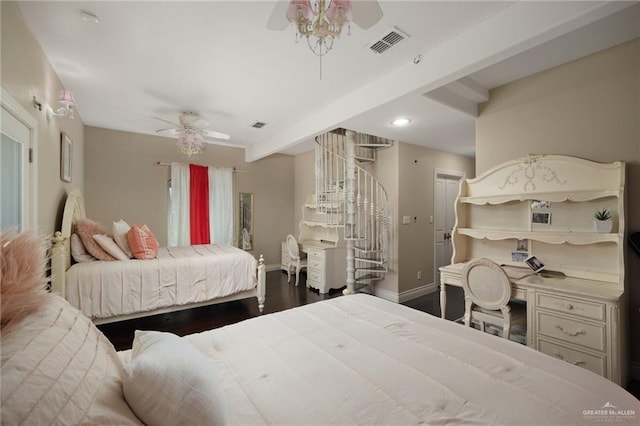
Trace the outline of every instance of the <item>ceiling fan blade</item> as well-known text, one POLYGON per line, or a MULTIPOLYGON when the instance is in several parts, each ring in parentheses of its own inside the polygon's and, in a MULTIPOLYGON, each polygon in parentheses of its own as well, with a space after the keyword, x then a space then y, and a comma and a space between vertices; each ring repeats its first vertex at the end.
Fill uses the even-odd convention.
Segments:
POLYGON ((229 140, 230 136, 226 134, 214 131, 203 131, 203 136, 211 138, 225 140, 229 140))
POLYGON ((166 120, 165 119, 153 116, 150 117, 153 118, 157 120, 162 121, 166 123, 170 124, 177 127, 180 127, 180 124, 166 120))
POLYGON ((382 9, 376 0, 372 1, 352 1, 352 10, 353 22, 363 29, 368 29, 380 21, 383 15, 382 9))
POLYGON ((169 136, 175 136, 179 135, 183 133, 183 129, 179 128, 166 128, 168 129, 164 129, 156 130, 156 133, 169 136))
POLYGON ((280 0, 276 4, 267 22, 267 29, 271 30, 280 31, 284 30, 289 24, 287 17, 287 12, 289 5, 289 1, 280 0))
POLYGON ((209 122, 201 118, 196 118, 196 119, 192 121, 189 125, 194 128, 199 129, 204 129, 209 126, 209 122))

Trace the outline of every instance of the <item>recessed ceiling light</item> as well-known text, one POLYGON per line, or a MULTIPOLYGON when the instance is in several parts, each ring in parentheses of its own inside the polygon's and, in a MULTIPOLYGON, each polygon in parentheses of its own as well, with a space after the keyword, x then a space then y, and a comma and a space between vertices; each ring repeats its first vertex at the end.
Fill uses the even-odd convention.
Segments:
POLYGON ((400 126, 404 126, 410 123, 411 121, 410 119, 406 118, 398 118, 391 122, 392 125, 400 127, 400 126))

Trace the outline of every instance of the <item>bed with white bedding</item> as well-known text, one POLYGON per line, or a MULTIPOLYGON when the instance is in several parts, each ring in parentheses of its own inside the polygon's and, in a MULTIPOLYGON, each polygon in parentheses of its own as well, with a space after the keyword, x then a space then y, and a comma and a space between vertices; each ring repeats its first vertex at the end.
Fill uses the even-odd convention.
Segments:
MULTIPOLYGON (((183 338, 212 360, 226 398, 229 424, 514 424, 563 425, 614 421, 618 424, 637 424, 640 420, 640 402, 615 384, 591 372, 518 344, 375 297, 361 294, 340 297, 269 315, 183 338), (608 412, 607 404, 617 407, 611 414, 597 415, 598 410, 608 412)), ((119 353, 126 363, 130 356, 130 351, 119 353)))
POLYGON ((180 338, 174 334, 151 331, 136 331, 132 350, 117 353, 105 337, 88 318, 62 298, 45 291, 44 255, 38 268, 15 257, 26 257, 24 247, 36 245, 17 239, 8 244, 0 234, 1 274, 1 411, 3 424, 94 424, 107 425, 150 424, 230 425, 275 424, 301 425, 358 424, 496 424, 501 425, 640 424, 640 402, 616 384, 585 369, 551 357, 531 348, 372 296, 359 294, 343 296, 272 314, 259 316, 236 324, 180 338))
POLYGON ((109 261, 98 261, 71 264, 70 239, 78 220, 85 217, 83 198, 79 192, 71 191, 66 200, 61 230, 54 235, 52 253, 52 274, 51 291, 59 294, 97 323, 105 323, 251 297, 257 297, 259 309, 263 310, 266 290, 265 283, 266 279, 264 261, 261 256, 259 262, 249 253, 229 245, 216 244, 179 247, 160 247, 157 258, 141 260, 136 259, 109 261))

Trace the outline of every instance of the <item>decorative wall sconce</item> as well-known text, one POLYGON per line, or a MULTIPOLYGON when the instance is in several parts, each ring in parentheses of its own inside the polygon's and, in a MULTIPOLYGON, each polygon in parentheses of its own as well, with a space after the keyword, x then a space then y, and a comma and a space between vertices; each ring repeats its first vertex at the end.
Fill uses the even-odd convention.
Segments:
POLYGON ((59 98, 57 101, 60 106, 59 106, 55 112, 51 107, 48 107, 47 112, 47 120, 51 121, 52 117, 68 117, 74 120, 74 110, 76 105, 74 96, 71 91, 67 90, 61 90, 59 98))
POLYGON ((39 111, 42 111, 42 104, 40 101, 37 97, 38 96, 33 96, 33 107, 39 111))

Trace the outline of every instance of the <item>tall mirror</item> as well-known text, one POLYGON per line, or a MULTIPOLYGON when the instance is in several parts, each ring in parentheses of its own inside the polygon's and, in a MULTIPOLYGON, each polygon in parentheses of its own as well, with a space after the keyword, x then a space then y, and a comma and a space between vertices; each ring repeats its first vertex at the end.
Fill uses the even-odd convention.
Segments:
POLYGON ((253 202, 253 193, 239 193, 239 247, 243 249, 249 251, 253 249, 253 210, 252 206, 253 202))

